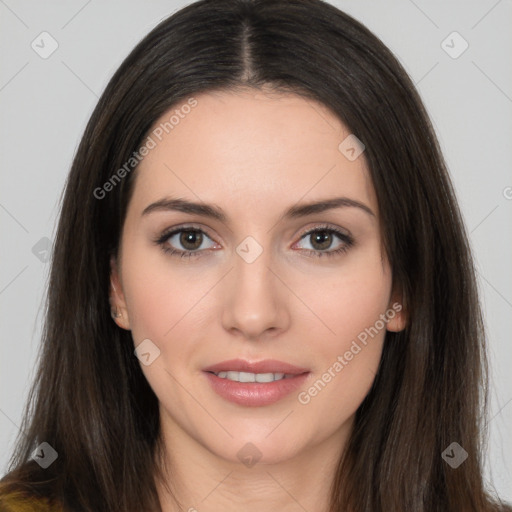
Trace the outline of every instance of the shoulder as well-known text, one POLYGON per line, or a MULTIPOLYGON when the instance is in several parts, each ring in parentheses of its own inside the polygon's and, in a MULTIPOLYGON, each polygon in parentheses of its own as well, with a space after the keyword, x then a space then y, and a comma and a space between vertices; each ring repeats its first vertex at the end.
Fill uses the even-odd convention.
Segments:
POLYGON ((0 481, 0 512, 62 512, 62 509, 53 504, 46 498, 42 496, 38 496, 29 493, 10 484, 0 481))

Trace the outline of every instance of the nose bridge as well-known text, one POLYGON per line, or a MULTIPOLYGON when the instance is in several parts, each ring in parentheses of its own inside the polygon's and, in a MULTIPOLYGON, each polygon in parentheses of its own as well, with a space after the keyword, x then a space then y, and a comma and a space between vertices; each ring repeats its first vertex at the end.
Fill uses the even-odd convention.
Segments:
POLYGON ((244 292, 248 294, 248 291, 253 290, 259 293, 263 291, 271 285, 269 277, 273 275, 269 269, 272 264, 272 251, 267 241, 264 246, 251 236, 245 238, 236 248, 234 260, 236 282, 245 289, 244 292))

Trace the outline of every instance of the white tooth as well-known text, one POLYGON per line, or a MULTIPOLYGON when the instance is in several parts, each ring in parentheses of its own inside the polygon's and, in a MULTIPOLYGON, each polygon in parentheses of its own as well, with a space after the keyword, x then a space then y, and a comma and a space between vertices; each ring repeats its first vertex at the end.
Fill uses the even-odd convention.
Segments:
POLYGON ((228 371, 227 373, 227 377, 230 381, 231 380, 239 381, 239 373, 241 372, 232 371, 228 371))
POLYGON ((255 379, 255 381, 261 383, 265 383, 274 381, 274 374, 270 373, 265 373, 263 374, 256 374, 255 379))
POLYGON ((265 383, 273 382, 275 380, 280 380, 287 377, 284 373, 263 373, 265 374, 247 372, 227 371, 222 371, 215 374, 220 378, 226 378, 229 380, 244 383, 250 383, 254 382, 265 383))

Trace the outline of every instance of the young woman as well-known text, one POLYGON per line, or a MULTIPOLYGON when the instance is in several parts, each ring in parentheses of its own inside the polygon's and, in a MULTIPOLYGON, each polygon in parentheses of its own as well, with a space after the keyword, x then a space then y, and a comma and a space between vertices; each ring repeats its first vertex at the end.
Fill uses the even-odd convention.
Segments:
POLYGON ((186 7, 158 25, 127 57, 103 93, 83 136, 67 182, 54 249, 41 361, 12 466, 0 484, 0 510, 131 511, 307 510, 313 512, 441 511, 446 512, 512 510, 485 490, 481 464, 481 440, 486 380, 483 326, 468 240, 447 171, 428 117, 413 84, 390 51, 360 23, 321 0, 202 0, 186 7))

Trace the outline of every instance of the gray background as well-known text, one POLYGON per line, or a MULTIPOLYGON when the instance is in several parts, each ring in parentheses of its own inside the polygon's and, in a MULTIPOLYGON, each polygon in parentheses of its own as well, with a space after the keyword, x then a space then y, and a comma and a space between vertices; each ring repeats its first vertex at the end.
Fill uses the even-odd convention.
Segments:
MULTIPOLYGON (((45 259, 46 238, 53 240, 59 198, 74 153, 86 123, 108 79, 135 44, 161 20, 190 1, 126 1, 74 0, 70 1, 0 0, 0 152, 1 157, 0 192, 0 326, 2 334, 0 349, 0 474, 4 473, 18 428, 28 387, 34 373, 41 330, 43 293, 49 269, 45 259), (45 60, 30 46, 45 30, 58 42, 58 49, 45 60)), ((511 0, 451 1, 403 0, 383 1, 335 1, 330 2, 362 21, 391 48, 414 80, 434 123, 453 178, 475 254, 490 346, 491 379, 490 438, 485 472, 501 496, 512 501, 512 345, 511 341, 512 315, 512 115, 512 32, 510 28, 512 4, 511 0), (446 37, 456 30, 470 46, 456 59, 464 43, 458 36, 446 37)), ((46 39, 45 50, 50 49, 50 40, 46 39)))

